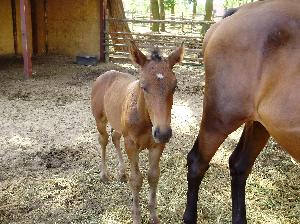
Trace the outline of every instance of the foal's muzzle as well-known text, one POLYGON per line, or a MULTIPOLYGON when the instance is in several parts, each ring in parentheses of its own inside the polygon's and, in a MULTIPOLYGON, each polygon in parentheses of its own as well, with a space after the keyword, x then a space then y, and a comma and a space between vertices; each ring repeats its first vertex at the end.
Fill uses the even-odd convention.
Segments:
POLYGON ((172 130, 171 128, 163 129, 163 130, 158 127, 156 127, 155 129, 154 127, 152 134, 155 141, 155 142, 160 143, 165 143, 169 142, 169 141, 172 136, 172 130))

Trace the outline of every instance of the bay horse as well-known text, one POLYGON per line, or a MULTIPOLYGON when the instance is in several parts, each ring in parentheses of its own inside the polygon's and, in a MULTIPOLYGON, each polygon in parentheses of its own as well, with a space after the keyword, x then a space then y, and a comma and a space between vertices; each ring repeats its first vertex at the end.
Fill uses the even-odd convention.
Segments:
POLYGON ((205 86, 203 112, 199 133, 193 146, 187 157, 188 172, 187 177, 188 184, 186 209, 183 217, 184 223, 192 224, 197 222, 197 204, 199 187, 212 158, 227 136, 243 124, 245 124, 241 137, 235 149, 229 159, 229 165, 231 178, 232 222, 236 224, 246 223, 245 189, 246 181, 256 159, 266 144, 271 135, 291 156, 300 162, 300 4, 299 0, 266 0, 248 4, 241 7, 232 15, 213 25, 205 35, 204 42, 205 86))
POLYGON ((125 150, 130 163, 130 176, 129 180, 133 197, 133 206, 132 213, 133 223, 141 223, 141 218, 139 200, 139 192, 141 188, 143 178, 139 169, 139 152, 147 148, 149 151, 149 161, 148 182, 150 186, 149 199, 150 223, 158 223, 159 221, 156 212, 156 206, 157 202, 156 197, 157 188, 160 172, 159 161, 166 144, 172 136, 172 130, 170 126, 171 118, 171 110, 173 102, 173 96, 177 83, 176 77, 172 69, 174 65, 182 60, 184 50, 183 46, 179 47, 165 59, 160 56, 158 51, 154 50, 151 55, 151 59, 148 59, 137 47, 134 42, 131 42, 129 50, 133 61, 141 67, 139 80, 130 74, 114 71, 109 71, 99 76, 96 80, 92 88, 91 97, 91 104, 92 112, 96 121, 96 125, 99 132, 99 142, 101 146, 101 178, 104 182, 108 180, 106 168, 106 147, 108 143, 108 135, 106 128, 108 122, 114 130, 112 134, 112 140, 117 151, 119 162, 119 174, 121 179, 125 179, 125 167, 120 148, 120 139, 122 135, 124 139, 125 150))

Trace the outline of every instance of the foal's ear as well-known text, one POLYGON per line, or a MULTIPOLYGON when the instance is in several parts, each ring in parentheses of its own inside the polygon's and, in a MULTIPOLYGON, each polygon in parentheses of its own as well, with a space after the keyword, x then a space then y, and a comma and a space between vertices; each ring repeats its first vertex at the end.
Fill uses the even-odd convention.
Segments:
POLYGON ((144 66, 147 60, 147 57, 138 49, 133 40, 132 39, 129 43, 129 52, 131 56, 132 61, 137 64, 141 66, 144 66))
POLYGON ((168 56, 168 61, 171 67, 172 67, 177 63, 181 62, 183 58, 184 54, 184 47, 183 42, 179 48, 178 48, 168 56))

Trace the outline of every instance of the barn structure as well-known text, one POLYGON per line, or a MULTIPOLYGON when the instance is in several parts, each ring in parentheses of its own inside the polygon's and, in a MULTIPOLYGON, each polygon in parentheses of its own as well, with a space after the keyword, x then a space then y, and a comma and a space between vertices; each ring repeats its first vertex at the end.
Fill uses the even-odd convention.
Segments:
POLYGON ((0 0, 0 55, 23 55, 24 67, 24 73, 27 78, 31 76, 32 72, 32 55, 37 55, 56 54, 72 56, 81 55, 89 55, 96 56, 100 61, 104 61, 104 8, 105 0, 0 0))

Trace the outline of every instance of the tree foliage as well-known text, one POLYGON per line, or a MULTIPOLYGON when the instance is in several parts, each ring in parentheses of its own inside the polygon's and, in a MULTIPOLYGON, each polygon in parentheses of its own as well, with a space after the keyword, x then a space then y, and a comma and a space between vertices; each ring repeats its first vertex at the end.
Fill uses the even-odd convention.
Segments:
POLYGON ((240 6, 247 3, 254 2, 254 0, 225 0, 224 3, 224 7, 227 8, 239 7, 240 6))
POLYGON ((165 9, 170 10, 175 7, 176 3, 176 0, 165 0, 164 5, 165 5, 165 9))

